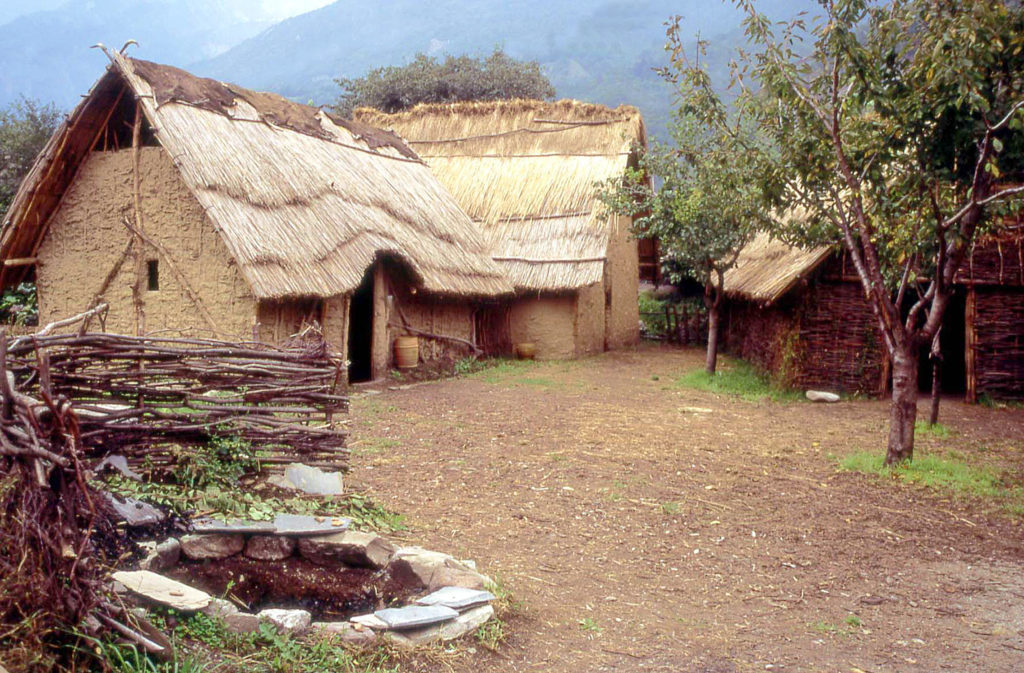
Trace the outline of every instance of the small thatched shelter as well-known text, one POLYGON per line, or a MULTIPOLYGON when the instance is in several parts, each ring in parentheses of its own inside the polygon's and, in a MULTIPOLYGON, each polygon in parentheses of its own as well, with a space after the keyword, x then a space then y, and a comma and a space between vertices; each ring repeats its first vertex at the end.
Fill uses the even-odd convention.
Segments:
POLYGON ((491 258, 501 266, 516 289, 515 299, 497 305, 482 317, 478 334, 491 352, 507 351, 511 343, 536 343, 538 357, 553 358, 570 357, 634 344, 638 337, 638 254, 629 219, 607 215, 595 198, 595 183, 621 175, 647 140, 642 119, 637 109, 623 105, 615 109, 567 100, 556 102, 516 100, 491 102, 420 105, 405 113, 387 114, 368 109, 356 110, 356 120, 395 131, 416 150, 473 220, 484 237, 491 258))
POLYGON ((394 134, 334 118, 324 112, 277 96, 193 76, 176 68, 111 54, 112 64, 47 145, 14 200, 0 234, 0 280, 6 286, 33 276, 37 284, 41 322, 76 313, 104 300, 111 305, 105 328, 129 333, 196 327, 224 337, 281 341, 311 320, 320 322, 330 343, 349 355, 355 380, 379 376, 389 364, 391 340, 405 328, 448 338, 428 340, 425 356, 437 356, 461 339, 472 342, 477 304, 512 290, 473 223, 415 153, 394 134))
MULTIPOLYGON (((881 334, 854 267, 845 253, 826 247, 803 250, 759 234, 741 253, 735 268, 725 275, 725 290, 729 300, 726 312, 725 347, 781 381, 795 386, 825 388, 869 394, 885 394, 889 387, 889 369, 881 334)), ((1003 398, 1024 398, 1024 236, 1019 233, 981 239, 975 244, 958 278, 940 338, 942 389, 950 393, 963 393, 970 402, 982 394, 1003 398)), ((920 354, 920 388, 927 391, 932 377, 927 345, 920 354)))

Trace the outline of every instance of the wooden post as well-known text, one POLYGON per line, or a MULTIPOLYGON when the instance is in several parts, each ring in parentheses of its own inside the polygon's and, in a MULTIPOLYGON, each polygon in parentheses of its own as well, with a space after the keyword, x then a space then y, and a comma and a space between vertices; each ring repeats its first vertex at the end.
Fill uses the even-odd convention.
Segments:
POLYGON ((389 350, 387 296, 388 290, 386 276, 383 261, 378 260, 374 267, 373 288, 373 309, 371 359, 371 377, 375 380, 385 376, 389 365, 389 350))
POLYGON ((144 243, 142 238, 144 231, 141 201, 141 172, 140 165, 142 110, 141 101, 137 101, 136 106, 132 137, 133 177, 133 207, 136 232, 134 239, 134 276, 132 288, 132 294, 135 311, 136 336, 142 336, 145 332, 145 317, 144 300, 142 294, 142 277, 145 264, 143 247, 144 243))
POLYGON ((977 378, 976 345, 977 338, 975 324, 977 305, 976 289, 972 285, 968 287, 965 309, 965 368, 966 388, 965 401, 971 404, 977 403, 977 378))

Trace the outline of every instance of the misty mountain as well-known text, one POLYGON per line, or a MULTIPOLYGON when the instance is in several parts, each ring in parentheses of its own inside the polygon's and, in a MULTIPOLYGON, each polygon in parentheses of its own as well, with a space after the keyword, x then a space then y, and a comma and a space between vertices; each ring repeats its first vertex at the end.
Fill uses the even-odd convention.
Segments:
MULTIPOLYGON (((361 76, 374 67, 407 63, 418 53, 484 55, 499 46, 515 58, 540 61, 559 95, 612 105, 629 102, 641 108, 652 131, 660 134, 666 125, 673 93, 652 70, 665 64, 665 21, 675 14, 683 15, 683 33, 721 39, 709 53, 711 68, 724 80, 732 48, 724 48, 744 43, 740 12, 729 3, 701 0, 600 0, 584 3, 567 0, 510 0, 502 3, 485 0, 391 0, 376 2, 339 0, 320 9, 288 19, 216 57, 193 64, 195 72, 256 88, 272 90, 302 101, 329 105, 340 93, 335 78, 361 76)), ((761 9, 776 19, 788 18, 818 5, 812 0, 763 0, 761 9)))
MULTIPOLYGON (((1 15, 12 19, 0 27, 0 107, 22 95, 71 108, 107 65, 107 59, 100 51, 88 48, 99 41, 117 50, 129 39, 136 39, 141 45, 132 55, 179 65, 184 65, 214 56, 269 27, 282 14, 251 0, 60 0, 38 0, 34 10, 13 15, 10 7, 1 15)), ((306 0, 305 7, 317 5, 306 0)))
MULTIPOLYGON (((740 12, 730 3, 704 0, 594 0, 586 3, 570 0, 338 0, 321 8, 274 22, 282 13, 325 4, 323 0, 67 0, 59 8, 22 14, 0 28, 0 107, 21 94, 71 108, 106 65, 105 56, 88 46, 100 41, 115 49, 132 37, 141 44, 130 52, 133 56, 184 67, 198 74, 282 94, 305 103, 330 104, 339 94, 335 78, 360 76, 375 67, 408 63, 417 53, 485 55, 498 46, 515 58, 540 61, 559 95, 612 105, 629 102, 641 108, 652 131, 661 135, 667 122, 673 93, 652 70, 664 64, 665 22, 671 15, 682 14, 684 35, 700 35, 713 41, 707 63, 720 80, 725 77, 732 47, 743 43, 740 12)), ((762 0, 760 7, 776 20, 816 8, 815 0, 762 0)), ((40 0, 44 7, 60 0, 40 0)))

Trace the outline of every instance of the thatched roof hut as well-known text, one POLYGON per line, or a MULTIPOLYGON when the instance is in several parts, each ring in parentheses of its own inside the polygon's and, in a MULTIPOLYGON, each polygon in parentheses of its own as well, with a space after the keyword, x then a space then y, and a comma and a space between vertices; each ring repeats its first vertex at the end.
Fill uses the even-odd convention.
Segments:
POLYGON ((807 249, 789 245, 760 231, 741 251, 735 266, 728 270, 724 277, 725 294, 764 304, 771 304, 778 300, 827 260, 833 249, 829 246, 820 246, 807 249))
POLYGON ((422 157, 478 226, 493 260, 503 268, 520 297, 537 299, 532 303, 521 301, 511 307, 511 340, 537 342, 540 357, 568 357, 631 344, 637 339, 636 289, 638 281, 637 243, 631 236, 629 219, 607 215, 596 198, 596 183, 619 176, 636 158, 636 148, 646 145, 645 127, 639 111, 626 105, 614 108, 568 100, 555 102, 517 100, 505 101, 420 105, 403 113, 387 114, 368 109, 356 110, 356 120, 395 131, 422 157))
MULTIPOLYGON (((0 259, 32 258, 45 234, 47 222, 83 160, 97 145, 117 142, 106 122, 125 106, 133 107, 136 99, 157 143, 169 152, 187 187, 206 212, 257 298, 327 297, 355 290, 377 255, 386 252, 402 259, 425 291, 451 295, 496 295, 511 289, 501 270, 490 260, 479 231, 417 155, 395 135, 361 124, 342 121, 320 110, 276 96, 194 76, 175 68, 111 54, 112 65, 52 138, 12 203, 0 235, 0 259)), ((0 273, 1 282, 9 285, 25 271, 23 266, 5 266, 0 273)))
POLYGON ((492 257, 505 268, 516 289, 542 291, 573 289, 600 282, 612 231, 595 198, 594 183, 621 175, 633 156, 634 148, 646 144, 646 132, 639 110, 629 106, 614 108, 568 100, 554 102, 521 100, 513 101, 419 105, 409 111, 390 115, 367 109, 356 110, 356 120, 397 131, 427 163, 477 224, 487 240, 492 257))

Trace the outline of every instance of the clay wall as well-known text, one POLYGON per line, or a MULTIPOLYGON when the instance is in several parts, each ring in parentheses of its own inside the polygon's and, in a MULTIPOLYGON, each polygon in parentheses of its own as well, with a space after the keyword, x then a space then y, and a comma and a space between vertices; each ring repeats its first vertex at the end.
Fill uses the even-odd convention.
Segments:
MULTIPOLYGON (((84 311, 123 255, 131 236, 123 221, 133 222, 133 165, 131 148, 118 151, 93 152, 83 163, 53 217, 39 249, 36 272, 41 324, 84 311)), ((145 233, 164 248, 216 324, 218 337, 251 340, 256 316, 256 301, 225 245, 162 148, 146 146, 140 150, 141 206, 145 233)), ((131 290, 139 276, 147 332, 170 329, 194 331, 209 334, 212 329, 166 261, 155 248, 146 245, 141 269, 130 255, 122 262, 102 298, 111 305, 105 326, 107 331, 130 334, 136 333, 136 316, 131 290), (157 261, 158 290, 148 290, 148 261, 157 261)))
POLYGON ((576 297, 575 292, 552 295, 535 295, 519 297, 512 301, 510 312, 510 329, 513 344, 529 342, 536 344, 538 359, 563 359, 575 357, 576 345, 575 341, 576 297))
POLYGON ((614 223, 605 272, 606 293, 610 288, 610 295, 606 310, 606 349, 619 349, 633 346, 639 341, 639 310, 638 306, 639 272, 638 249, 637 242, 630 231, 631 218, 619 216, 614 223))

